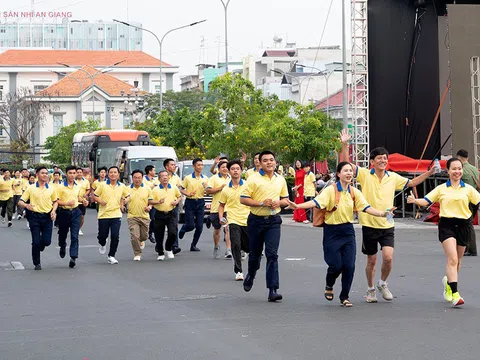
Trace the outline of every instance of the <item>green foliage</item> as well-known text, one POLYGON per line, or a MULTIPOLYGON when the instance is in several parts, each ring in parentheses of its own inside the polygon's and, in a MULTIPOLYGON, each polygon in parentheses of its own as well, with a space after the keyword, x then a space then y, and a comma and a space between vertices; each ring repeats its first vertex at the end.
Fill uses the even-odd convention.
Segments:
POLYGON ((100 129, 100 123, 98 120, 90 119, 86 121, 82 121, 78 120, 74 123, 70 125, 62 127, 58 134, 47 138, 45 144, 45 149, 49 150, 49 155, 44 158, 46 160, 56 164, 70 164, 71 160, 73 138, 76 133, 85 132, 92 132, 100 129))
POLYGON ((278 159, 283 162, 292 162, 297 159, 306 160, 323 160, 328 158, 333 150, 339 150, 338 133, 341 129, 341 123, 315 110, 313 106, 303 106, 291 101, 281 101, 276 96, 266 97, 247 80, 241 76, 228 73, 215 79, 211 84, 211 91, 208 95, 193 91, 185 91, 177 93, 167 92, 163 98, 165 108, 161 114, 154 112, 158 99, 158 95, 152 95, 147 101, 154 118, 136 125, 136 129, 148 131, 157 145, 173 146, 176 150, 179 158, 191 158, 197 155, 212 158, 221 153, 226 153, 230 158, 239 157, 243 151, 248 155, 268 148, 278 154, 278 159))

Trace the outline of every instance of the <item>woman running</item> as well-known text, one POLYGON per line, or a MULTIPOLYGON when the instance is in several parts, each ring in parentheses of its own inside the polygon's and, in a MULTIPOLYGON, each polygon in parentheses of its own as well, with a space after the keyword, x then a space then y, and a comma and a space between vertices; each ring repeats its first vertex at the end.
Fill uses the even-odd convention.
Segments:
POLYGON ((446 275, 442 280, 444 291, 444 298, 454 306, 460 306, 464 304, 464 300, 460 295, 458 289, 458 274, 467 243, 470 237, 469 219, 471 216, 471 212, 469 208, 469 202, 477 206, 480 202, 480 194, 471 186, 465 183, 461 180, 463 173, 463 166, 461 161, 456 158, 452 158, 447 161, 447 167, 449 179, 446 183, 438 186, 429 193, 422 199, 416 199, 412 193, 408 197, 407 202, 419 206, 428 206, 435 202, 439 202, 440 206, 440 219, 438 225, 438 235, 447 259, 446 270, 446 275))
POLYGON ((314 200, 301 204, 290 203, 289 207, 296 209, 307 209, 315 207, 327 210, 325 218, 323 242, 324 258, 328 266, 324 296, 328 301, 332 301, 334 297, 333 287, 337 278, 342 274, 342 290, 339 297, 342 306, 347 307, 354 306, 349 300, 349 294, 353 280, 355 268, 356 248, 355 234, 353 224, 353 213, 355 208, 374 216, 383 217, 393 213, 380 211, 371 207, 366 201, 362 193, 357 189, 350 185, 353 178, 353 172, 352 165, 347 162, 341 162, 336 169, 336 183, 331 186, 327 186, 314 200))

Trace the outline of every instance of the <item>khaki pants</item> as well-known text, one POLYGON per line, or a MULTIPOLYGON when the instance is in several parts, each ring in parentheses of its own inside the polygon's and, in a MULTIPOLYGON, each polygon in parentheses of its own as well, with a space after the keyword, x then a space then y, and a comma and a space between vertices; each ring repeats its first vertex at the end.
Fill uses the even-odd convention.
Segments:
POLYGON ((140 247, 140 243, 146 241, 148 238, 149 234, 148 234, 150 219, 146 218, 140 218, 128 218, 128 227, 130 232, 132 248, 134 252, 134 256, 139 256, 143 253, 140 247))

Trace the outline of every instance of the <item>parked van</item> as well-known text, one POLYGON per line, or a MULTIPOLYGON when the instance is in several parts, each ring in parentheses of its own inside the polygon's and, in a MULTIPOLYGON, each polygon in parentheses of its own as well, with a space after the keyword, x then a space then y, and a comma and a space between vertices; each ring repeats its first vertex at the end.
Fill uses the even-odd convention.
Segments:
POLYGON ((151 165, 155 166, 157 173, 164 168, 163 163, 165 159, 170 158, 177 161, 177 156, 174 148, 163 146, 127 146, 125 147, 118 147, 116 153, 116 164, 120 169, 120 181, 127 185, 132 184, 131 173, 132 171, 138 169, 144 172, 144 170, 147 165, 151 165))

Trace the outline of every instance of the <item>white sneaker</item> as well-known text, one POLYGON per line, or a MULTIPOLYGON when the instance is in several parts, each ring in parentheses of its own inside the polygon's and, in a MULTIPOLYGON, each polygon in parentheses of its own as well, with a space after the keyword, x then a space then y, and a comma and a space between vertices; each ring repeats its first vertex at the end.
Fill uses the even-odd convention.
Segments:
POLYGON ((385 281, 384 285, 380 285, 379 281, 377 284, 377 289, 381 292, 382 296, 385 300, 389 301, 393 300, 393 295, 388 288, 388 285, 385 281))
POLYGON ((79 232, 79 236, 83 236, 84 234, 80 228, 79 232))
POLYGON ((22 219, 22 215, 20 214, 17 215, 17 220, 18 220, 22 219))
POLYGON ((311 222, 308 220, 304 220, 303 222, 304 224, 308 224, 311 222))
POLYGON ((221 255, 220 254, 220 247, 218 246, 214 246, 214 248, 213 255, 215 259, 220 259, 221 255))
POLYGON ((157 261, 164 261, 165 259, 165 255, 160 255, 157 257, 157 261))
POLYGON ((118 264, 118 262, 114 257, 110 256, 109 256, 107 260, 109 264, 118 264))
POLYGON ((140 243, 140 248, 142 251, 145 247, 145 242, 143 241, 141 242, 140 243))
POLYGON ((139 256, 134 256, 133 261, 141 261, 141 256, 137 255, 139 256))
POLYGON ((227 249, 225 253, 225 259, 230 259, 232 258, 232 254, 231 249, 227 249))
POLYGON ((30 229, 29 223, 27 223, 27 228, 30 229))
POLYGON ((248 253, 247 253, 242 250, 242 254, 241 258, 242 260, 246 260, 248 256, 248 253))
POLYGON ((367 304, 368 303, 377 303, 378 301, 376 295, 376 290, 374 289, 370 290, 367 290, 366 296, 365 296, 367 304))
POLYGON ((106 253, 106 246, 103 246, 99 244, 99 252, 102 256, 103 255, 106 253))
POLYGON ((243 273, 239 273, 241 272, 237 273, 236 273, 235 277, 235 281, 242 281, 244 280, 244 276, 243 273))
POLYGON ((169 259, 174 259, 174 256, 173 251, 166 251, 166 258, 169 259))

